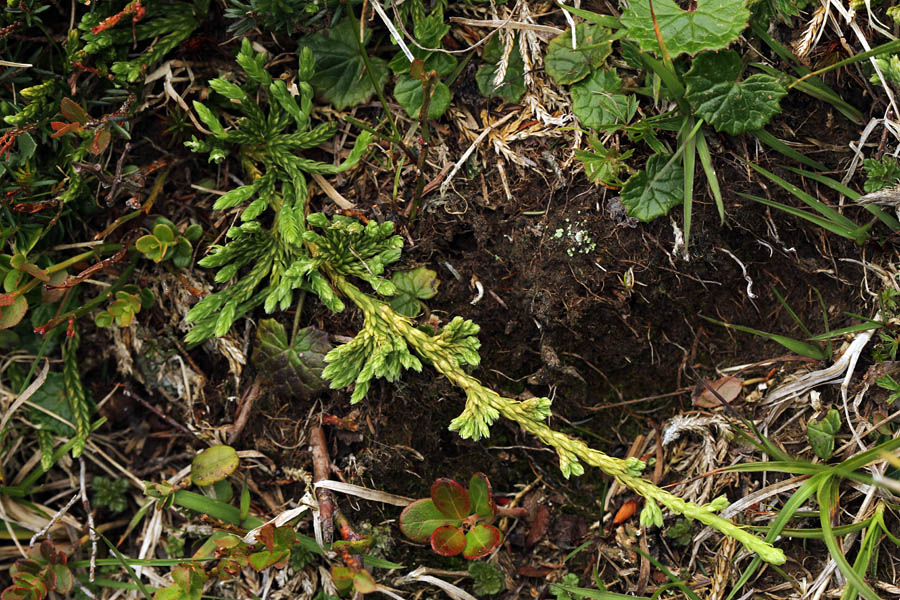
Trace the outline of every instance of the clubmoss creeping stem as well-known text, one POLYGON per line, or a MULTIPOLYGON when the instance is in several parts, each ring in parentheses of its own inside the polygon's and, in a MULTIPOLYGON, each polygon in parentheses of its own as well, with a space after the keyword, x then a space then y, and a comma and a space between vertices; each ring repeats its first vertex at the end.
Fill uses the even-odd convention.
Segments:
MULTIPOLYGON (((410 320, 393 312, 388 305, 363 292, 341 275, 329 270, 328 274, 337 289, 356 304, 364 313, 365 323, 361 336, 368 330, 378 330, 381 334, 403 339, 406 345, 429 362, 443 375, 466 392, 467 401, 463 413, 451 422, 450 428, 465 438, 477 439, 488 436, 490 424, 500 416, 516 422, 526 431, 557 450, 564 476, 579 475, 585 472, 580 462, 597 467, 646 499, 650 514, 659 512, 656 502, 674 512, 699 521, 739 541, 748 549, 770 564, 784 564, 784 552, 713 512, 723 506, 719 500, 703 506, 688 502, 654 485, 638 475, 644 464, 639 461, 618 459, 591 448, 582 441, 552 429, 544 422, 550 415, 550 399, 538 398, 521 401, 503 397, 482 385, 480 381, 466 373, 441 335, 431 336, 413 326, 410 320)), ((477 332, 477 327, 472 323, 473 334, 477 332)))

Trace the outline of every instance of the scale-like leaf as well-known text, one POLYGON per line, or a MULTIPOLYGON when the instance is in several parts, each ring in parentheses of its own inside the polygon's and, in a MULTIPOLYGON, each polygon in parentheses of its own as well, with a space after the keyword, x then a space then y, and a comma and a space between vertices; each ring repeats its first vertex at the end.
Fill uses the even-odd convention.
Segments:
POLYGON ((339 110, 368 101, 375 92, 372 79, 379 88, 383 87, 389 74, 386 61, 377 57, 368 57, 372 70, 371 74, 366 73, 366 65, 360 53, 369 37, 369 30, 366 28, 366 39, 360 44, 359 39, 359 25, 354 19, 345 18, 330 28, 312 35, 308 40, 308 47, 314 52, 316 60, 316 73, 310 81, 317 93, 339 110))
POLYGON ((685 96, 697 115, 707 121, 717 130, 734 135, 762 128, 774 114, 780 112, 780 100, 787 92, 775 77, 763 74, 755 74, 742 81, 738 80, 742 65, 741 57, 732 50, 702 53, 694 59, 691 68, 684 77, 686 88, 685 96))
POLYGON ((252 357, 253 362, 260 373, 265 386, 285 400, 307 398, 326 389, 328 384, 321 376, 326 365, 324 357, 332 347, 328 340, 326 333, 311 326, 298 330, 292 343, 289 343, 284 326, 273 319, 265 319, 260 322, 257 332, 257 341, 252 357))
POLYGON ((634 95, 627 95, 620 92, 622 83, 614 69, 600 69, 592 72, 591 76, 575 85, 571 88, 572 98, 572 110, 584 126, 603 130, 613 128, 618 124, 626 124, 633 118, 638 106, 637 100, 634 95))
POLYGON ((612 51, 612 38, 608 29, 599 25, 580 23, 576 25, 576 49, 572 50, 572 34, 570 29, 549 42, 544 60, 546 71, 558 84, 563 85, 573 84, 587 77, 592 69, 600 67, 612 51))
MULTIPOLYGON (((675 0, 652 0, 652 10, 669 53, 674 57, 683 53, 695 54, 703 50, 713 50, 723 48, 735 41, 747 26, 750 13, 746 6, 746 0, 697 0, 694 10, 683 10, 675 0)), ((651 13, 651 0, 632 0, 619 20, 628 30, 628 38, 638 43, 643 51, 659 53, 659 46, 651 13)))
POLYGON ((681 204, 683 200, 683 171, 675 160, 669 165, 670 156, 657 154, 650 157, 644 169, 640 171, 628 180, 622 190, 621 195, 622 202, 626 206, 628 216, 635 217, 644 222, 648 222, 657 217, 664 215, 671 209, 681 204))

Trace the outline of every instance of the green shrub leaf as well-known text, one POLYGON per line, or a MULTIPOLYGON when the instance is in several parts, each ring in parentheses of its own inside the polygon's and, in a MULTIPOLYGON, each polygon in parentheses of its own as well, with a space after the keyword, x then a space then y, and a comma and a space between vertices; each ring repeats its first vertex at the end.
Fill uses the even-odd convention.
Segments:
POLYGON ((439 554, 445 556, 454 556, 463 551, 467 544, 467 537, 459 526, 444 525, 439 527, 432 533, 431 540, 432 549, 439 554))
POLYGON ((448 518, 453 519, 462 519, 466 517, 470 514, 471 506, 467 491, 460 484, 453 480, 446 478, 438 478, 431 487, 431 497, 437 509, 448 518))
POLYGON ((502 81, 497 85, 495 81, 503 54, 503 49, 497 36, 493 36, 485 45, 483 57, 485 63, 478 68, 476 75, 476 81, 482 95, 487 98, 499 97, 508 103, 516 103, 525 94, 526 88, 524 77, 524 62, 518 48, 518 44, 514 42, 508 61, 507 70, 502 81))
POLYGON ((547 73, 560 85, 568 85, 580 81, 589 75, 592 70, 600 67, 612 51, 612 39, 608 29, 599 25, 594 25, 586 23, 578 23, 576 27, 576 50, 572 50, 572 39, 571 28, 549 42, 544 61, 547 73))
POLYGON ((622 83, 614 69, 601 69, 593 72, 591 76, 572 87, 572 110, 584 126, 596 129, 607 129, 614 128, 618 124, 626 124, 633 118, 637 110, 638 102, 634 95, 627 95, 620 93, 622 83))
POLYGON ((230 446, 221 445, 208 448, 200 452, 194 459, 191 466, 191 479, 197 486, 206 486, 211 485, 226 478, 235 471, 239 464, 239 460, 236 450, 230 446))
POLYGON ((253 364, 259 371, 265 386, 283 398, 305 399, 328 388, 328 384, 321 376, 326 365, 324 357, 332 347, 328 340, 326 333, 312 326, 298 330, 292 343, 289 343, 284 326, 273 319, 265 319, 260 321, 256 337, 256 343, 252 357, 253 364))
POLYGON ((495 505, 492 494, 492 488, 487 476, 482 473, 475 473, 470 480, 468 493, 472 511, 481 517, 489 518, 494 516, 495 512, 495 505))
MULTIPOLYGON (((379 88, 383 88, 388 76, 387 62, 374 56, 368 59, 372 69, 372 74, 366 73, 366 65, 360 54, 359 31, 358 23, 354 19, 345 18, 328 30, 319 31, 308 39, 308 46, 316 56, 316 73, 310 81, 317 93, 339 110, 368 101, 375 94, 372 78, 379 88)), ((362 46, 368 41, 369 33, 368 29, 362 46)))
POLYGON ((685 96, 697 114, 711 124, 717 130, 733 135, 762 128, 774 114, 780 112, 779 100, 787 93, 775 77, 763 74, 753 75, 742 81, 738 80, 742 64, 740 56, 734 50, 702 53, 694 59, 691 68, 685 76, 686 90, 685 96))
POLYGON ((635 217, 644 222, 648 222, 657 217, 664 215, 671 209, 681 204, 683 200, 683 171, 676 160, 666 166, 670 159, 670 155, 657 154, 650 157, 644 169, 640 171, 628 180, 622 190, 621 197, 623 203, 626 207, 628 216, 635 217))
POLYGON ((410 504, 402 511, 399 521, 401 532, 410 539, 417 542, 423 542, 429 539, 434 531, 442 525, 460 525, 460 519, 448 519, 435 505, 431 498, 417 500, 410 504))
POLYGON ((807 432, 809 441, 812 448, 816 455, 823 460, 827 460, 833 454, 835 443, 835 437, 841 427, 840 413, 835 409, 830 409, 823 420, 821 422, 813 418, 809 420, 807 432))
MULTIPOLYGON (((697 0, 695 10, 683 10, 675 0, 654 0, 652 4, 654 14, 666 46, 673 57, 684 53, 695 54, 703 50, 714 50, 723 48, 735 41, 747 26, 750 13, 744 0, 697 0)), ((628 37, 639 44, 643 51, 659 53, 659 45, 656 35, 649 0, 632 0, 619 20, 628 30, 628 37)))
POLYGON ((463 550, 463 556, 467 559, 473 560, 484 557, 492 552, 501 542, 502 536, 499 530, 493 526, 481 524, 478 524, 465 534, 465 546, 463 550))

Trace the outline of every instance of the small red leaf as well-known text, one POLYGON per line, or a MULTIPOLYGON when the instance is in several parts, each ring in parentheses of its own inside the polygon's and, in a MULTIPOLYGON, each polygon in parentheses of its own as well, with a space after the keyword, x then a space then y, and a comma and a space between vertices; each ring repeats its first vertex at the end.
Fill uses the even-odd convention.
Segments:
POLYGON ((110 142, 111 136, 109 129, 105 127, 97 131, 90 149, 91 153, 98 155, 102 153, 108 146, 110 142))
POLYGON ((460 484, 453 480, 446 478, 440 478, 435 481, 431 488, 431 497, 436 508, 448 518, 453 519, 463 519, 470 514, 471 505, 467 491, 460 484))
POLYGON ((455 556, 464 550, 467 546, 467 535, 463 533, 462 529, 455 526, 445 525, 436 529, 431 536, 431 545, 434 551, 444 556, 455 556))
POLYGON ((62 115, 71 121, 76 122, 82 125, 89 121, 89 115, 82 107, 70 99, 68 98, 63 98, 61 102, 61 106, 60 108, 62 115))
POLYGON ((526 547, 533 547, 544 536, 548 528, 550 515, 549 509, 544 504, 536 506, 534 513, 534 518, 531 524, 526 539, 526 547))
POLYGON ((470 530, 465 536, 465 546, 463 552, 463 556, 467 559, 474 560, 485 556, 489 554, 501 543, 502 535, 498 529, 490 525, 478 524, 470 530))
POLYGON ((637 510, 637 501, 634 499, 629 499, 621 505, 614 517, 612 523, 616 525, 620 524, 632 517, 637 510))
POLYGON ((51 134, 51 138, 58 138, 68 134, 80 131, 81 125, 77 123, 69 123, 54 121, 51 123, 51 127, 55 132, 51 134))

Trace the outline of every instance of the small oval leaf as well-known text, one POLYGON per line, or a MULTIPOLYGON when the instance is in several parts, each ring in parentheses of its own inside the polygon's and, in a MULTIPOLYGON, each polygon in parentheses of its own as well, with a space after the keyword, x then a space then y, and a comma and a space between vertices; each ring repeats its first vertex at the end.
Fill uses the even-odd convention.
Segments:
POLYGON ((471 504, 471 510, 476 514, 484 518, 490 518, 494 516, 496 511, 496 505, 493 498, 491 485, 486 475, 480 472, 474 474, 470 480, 468 493, 471 504))
POLYGON ((363 594, 367 594, 376 591, 377 586, 372 575, 367 570, 363 569, 355 573, 353 577, 353 586, 356 592, 363 594))
POLYGON ((432 534, 431 539, 432 549, 439 554, 446 556, 455 556, 464 550, 467 546, 467 535, 463 533, 462 529, 456 526, 445 525, 437 528, 432 534))
POLYGON ((3 306, 0 310, 0 329, 7 329, 16 325, 21 321, 28 309, 28 303, 24 296, 20 295, 15 298, 11 305, 3 306))
POLYGON ((478 524, 469 531, 465 536, 465 546, 463 550, 463 556, 467 559, 472 560, 484 557, 492 552, 501 543, 502 535, 498 529, 489 525, 478 524))
POLYGON ((202 451, 194 458, 191 468, 192 481, 199 486, 208 486, 224 479, 236 470, 239 460, 236 450, 229 446, 222 445, 210 447, 202 451))
POLYGON ((449 519, 437 509, 431 498, 418 500, 408 505, 402 512, 400 516, 400 528, 403 534, 410 539, 417 542, 423 542, 429 539, 435 529, 443 525, 459 525, 459 521, 449 519))
POLYGON ((466 517, 470 514, 471 505, 467 491, 460 484, 453 480, 446 478, 440 478, 435 481, 431 488, 431 497, 436 508, 446 517, 452 519, 462 519, 466 517))

